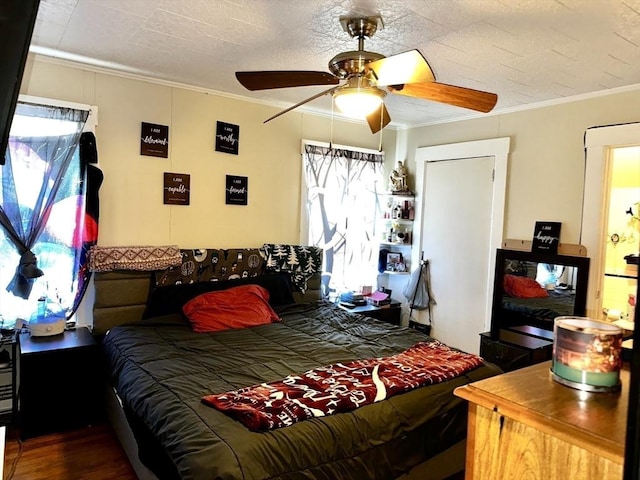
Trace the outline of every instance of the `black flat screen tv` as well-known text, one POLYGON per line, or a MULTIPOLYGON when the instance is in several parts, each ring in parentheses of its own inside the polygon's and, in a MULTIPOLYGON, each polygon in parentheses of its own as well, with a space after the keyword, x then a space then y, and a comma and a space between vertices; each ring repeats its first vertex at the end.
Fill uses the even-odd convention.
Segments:
POLYGON ((0 0, 0 7, 0 141, 0 165, 5 165, 5 153, 8 143, 10 129, 15 110, 36 18, 40 0, 0 0))
POLYGON ((586 257, 560 255, 545 253, 497 249, 491 327, 492 336, 497 336, 500 329, 506 329, 517 326, 527 325, 552 331, 555 317, 571 315, 581 316, 585 315, 588 277, 590 260, 586 257))

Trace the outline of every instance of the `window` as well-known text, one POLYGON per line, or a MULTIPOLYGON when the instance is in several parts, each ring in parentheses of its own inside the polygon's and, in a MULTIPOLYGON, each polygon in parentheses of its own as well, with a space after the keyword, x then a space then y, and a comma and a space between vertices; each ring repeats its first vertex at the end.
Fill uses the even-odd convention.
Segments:
POLYGON ((86 169, 80 161, 78 142, 90 110, 55 106, 19 101, 12 125, 9 145, 5 157, 6 163, 0 170, 0 313, 3 328, 11 328, 17 318, 29 320, 37 311, 37 300, 44 296, 68 317, 73 313, 79 302, 78 295, 82 289, 82 278, 79 274, 86 256, 85 227, 85 217, 86 169), (25 251, 35 254, 37 264, 31 266, 33 275, 26 274, 24 266, 25 251))
POLYGON ((376 219, 380 217, 379 199, 383 182, 383 155, 341 148, 329 148, 307 143, 304 147, 304 165, 307 188, 308 243, 323 249, 323 287, 325 294, 357 288, 362 285, 376 285, 379 245, 376 233, 376 219))

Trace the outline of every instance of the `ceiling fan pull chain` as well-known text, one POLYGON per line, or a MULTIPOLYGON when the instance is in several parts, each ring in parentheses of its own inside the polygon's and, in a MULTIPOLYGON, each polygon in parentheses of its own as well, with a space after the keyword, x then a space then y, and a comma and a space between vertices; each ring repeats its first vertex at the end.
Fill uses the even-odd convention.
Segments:
POLYGON ((329 149, 332 150, 333 135, 333 131, 334 121, 333 123, 334 115, 334 97, 332 93, 331 100, 331 110, 330 131, 330 136, 329 149))
POLYGON ((378 151, 382 153, 382 130, 384 126, 383 123, 384 119, 383 110, 383 105, 385 104, 381 104, 380 107, 380 121, 379 140, 379 146, 378 151))

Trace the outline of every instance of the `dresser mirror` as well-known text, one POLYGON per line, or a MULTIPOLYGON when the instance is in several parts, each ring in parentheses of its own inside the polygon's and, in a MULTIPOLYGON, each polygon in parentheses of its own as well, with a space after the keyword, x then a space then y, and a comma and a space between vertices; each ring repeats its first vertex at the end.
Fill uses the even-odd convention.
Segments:
POLYGON ((496 335, 500 329, 524 325, 552 331, 554 319, 559 316, 570 315, 583 316, 585 311, 589 264, 589 258, 545 253, 497 249, 491 327, 492 335, 496 335))

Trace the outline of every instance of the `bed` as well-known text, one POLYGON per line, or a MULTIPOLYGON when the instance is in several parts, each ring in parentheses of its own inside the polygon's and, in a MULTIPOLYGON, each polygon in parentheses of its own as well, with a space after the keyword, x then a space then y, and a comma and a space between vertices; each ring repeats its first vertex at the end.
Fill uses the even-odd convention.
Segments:
POLYGON ((452 393, 456 387, 500 373, 499 368, 486 363, 450 380, 425 386, 346 412, 299 421, 288 426, 262 431, 251 430, 236 418, 204 403, 203 397, 261 384, 337 363, 397 355, 418 343, 429 344, 433 340, 417 331, 350 313, 319 297, 320 280, 317 272, 309 276, 304 294, 291 286, 289 272, 267 272, 253 277, 157 287, 158 276, 144 272, 116 271, 96 274, 96 298, 94 310, 94 334, 102 336, 111 402, 110 418, 140 478, 181 479, 333 479, 382 479, 405 478, 443 479, 463 469, 467 405, 452 393), (282 321, 262 325, 196 334, 180 310, 183 304, 209 290, 222 291, 239 284, 260 286, 268 291, 271 305, 282 321))

